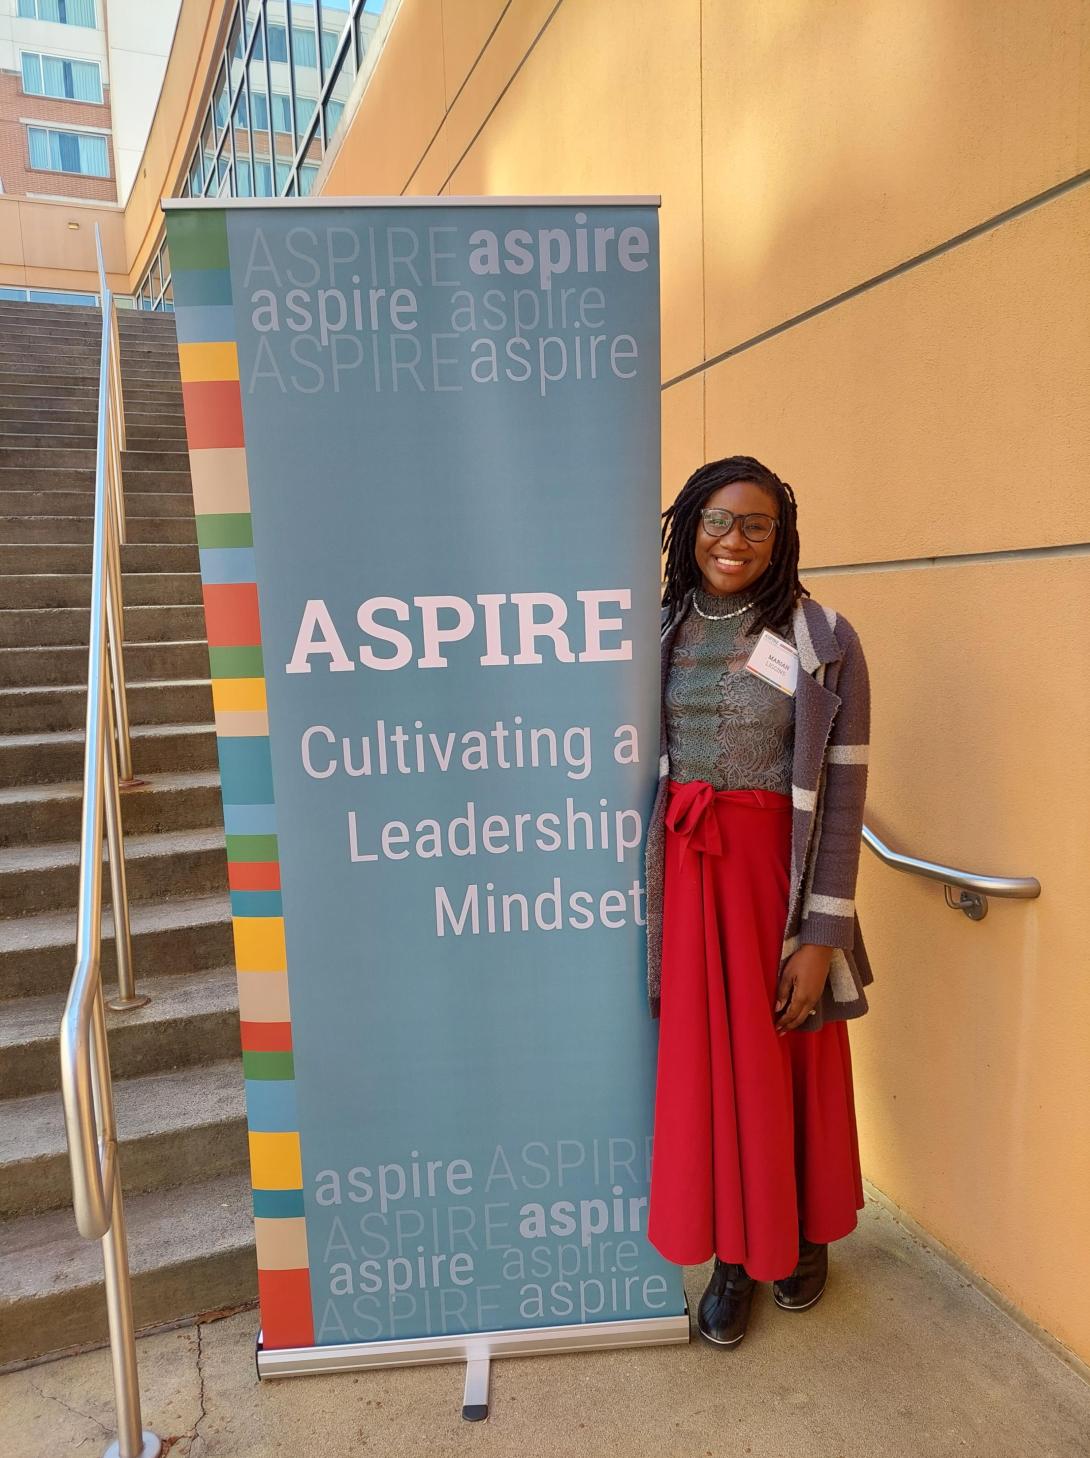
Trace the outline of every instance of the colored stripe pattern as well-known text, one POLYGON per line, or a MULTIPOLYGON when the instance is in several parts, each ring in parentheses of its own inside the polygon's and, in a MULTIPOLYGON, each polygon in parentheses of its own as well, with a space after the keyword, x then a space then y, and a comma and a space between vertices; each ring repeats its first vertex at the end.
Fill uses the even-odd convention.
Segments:
POLYGON ((314 1332, 295 1083, 285 937, 261 633, 225 213, 171 212, 168 224, 182 385, 196 518, 222 790, 241 1025, 263 1340, 269 1349, 314 1345, 314 1332))

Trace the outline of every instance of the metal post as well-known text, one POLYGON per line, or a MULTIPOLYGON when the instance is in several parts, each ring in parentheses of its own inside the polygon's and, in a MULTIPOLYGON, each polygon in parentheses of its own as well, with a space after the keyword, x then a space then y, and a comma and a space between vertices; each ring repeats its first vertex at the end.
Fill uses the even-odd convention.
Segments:
POLYGON ((129 1011, 149 1004, 150 997, 136 993, 133 961, 118 775, 118 741, 113 731, 112 703, 107 699, 107 732, 105 749, 108 759, 105 768, 105 816, 111 887, 111 896, 118 983, 118 994, 108 1005, 115 1011, 129 1011))
POLYGON ((134 783, 130 732, 123 658, 123 610, 121 580, 120 549, 114 534, 110 533, 107 540, 107 644, 111 673, 118 754, 118 775, 120 783, 130 785, 134 783))
POLYGON ((115 366, 115 396, 116 418, 118 430, 117 438, 119 450, 123 451, 127 449, 127 438, 124 408, 124 399, 121 369, 121 357, 118 318, 116 307, 111 307, 111 329, 115 366))
POLYGON ((115 1178, 110 1229, 102 1240, 102 1245, 112 1366, 119 1433, 119 1437, 106 1448, 103 1458, 158 1458, 162 1451, 161 1442, 153 1432, 142 1429, 142 1421, 127 1245, 120 1179, 115 1178))

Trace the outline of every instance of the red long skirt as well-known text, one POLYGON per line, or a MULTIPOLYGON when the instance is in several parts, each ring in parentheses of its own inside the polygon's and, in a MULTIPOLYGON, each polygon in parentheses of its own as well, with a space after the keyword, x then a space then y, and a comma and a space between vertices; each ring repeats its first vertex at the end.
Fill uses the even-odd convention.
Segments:
POLYGON ((826 1023, 818 1032, 774 1032, 774 1006, 789 888, 791 803, 787 796, 759 790, 715 792, 706 782, 669 783, 667 801, 660 1032, 648 1236, 663 1257, 680 1264, 701 1264, 712 1256, 744 1265, 749 1275, 765 1282, 787 1276, 797 1265, 799 1222, 808 1240, 825 1243, 849 1234, 863 1205, 847 1026, 843 1021, 826 1023))

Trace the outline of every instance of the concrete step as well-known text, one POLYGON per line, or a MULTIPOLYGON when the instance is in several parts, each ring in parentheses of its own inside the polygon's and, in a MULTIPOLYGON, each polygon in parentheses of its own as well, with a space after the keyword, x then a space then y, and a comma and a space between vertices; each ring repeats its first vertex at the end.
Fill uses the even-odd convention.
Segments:
MULTIPOLYGON (((45 735, 36 733, 0 734, 0 788, 33 785, 47 786, 78 779, 83 770, 83 733, 81 729, 45 735)), ((211 771, 217 764, 214 724, 210 722, 201 724, 134 724, 131 735, 134 763, 140 776, 157 775, 165 771, 211 771)))
MULTIPOLYGON (((0 689, 0 723, 11 733, 45 732, 81 728, 86 718, 86 682, 68 685, 39 685, 0 689)), ((211 680, 204 678, 170 679, 144 682, 128 680, 127 702, 131 724, 143 724, 182 721, 196 723, 210 722, 212 715, 211 680)))
MULTIPOLYGON (((237 1057, 209 1064, 114 1081, 114 1099, 126 1196, 244 1171, 248 1165, 242 1070, 237 1057)), ((71 1184, 59 1089, 4 1101, 0 1142, 0 1219, 6 1220, 71 1206, 71 1184)))
MULTIPOLYGON (((83 644, 65 646, 0 648, 0 688, 39 686, 86 686, 88 649, 83 644)), ((202 638, 187 640, 129 643, 123 648, 127 681, 188 680, 208 675, 209 663, 207 644, 202 638)))
MULTIPOLYGON (((0 508, 0 544, 34 543, 39 544, 91 544, 93 535, 93 497, 88 494, 84 514, 5 516, 0 508)), ((127 545, 196 544, 196 524, 192 517, 145 517, 127 511, 126 520, 127 545)), ((43 505, 47 509, 54 504, 47 500, 43 505)))
MULTIPOLYGON (((20 648, 86 645, 89 637, 89 610, 82 608, 43 608, 39 609, 0 609, 0 648, 20 648)), ((197 605, 154 605, 150 606, 127 606, 124 615, 126 644, 181 641, 199 639, 203 642, 205 635, 203 608, 197 605)))
MULTIPOLYGON (((0 360, 0 390, 9 382, 20 380, 40 382, 52 388, 62 388, 67 385, 84 385, 90 379, 97 385, 99 374, 99 356, 59 358, 55 363, 34 359, 0 360)), ((122 381, 124 386, 131 382, 155 382, 160 380, 177 385, 180 379, 177 360, 145 359, 122 363, 122 381)))
MULTIPOLYGON (((146 1006, 127 1012, 106 1011, 111 1070, 114 1080, 128 1079, 240 1057, 236 978, 231 966, 181 975, 148 978, 137 972, 139 991, 152 999, 146 1006)), ((59 1089, 58 1031, 67 992, 57 992, 43 997, 27 998, 4 1004, 0 1028, 0 1099, 15 1099, 59 1089)))
MULTIPOLYGON (((3 435, 3 444, 13 448, 25 446, 37 449, 68 448, 95 449, 98 416, 84 412, 79 416, 62 416, 55 420, 17 416, 10 418, 0 416, 0 431, 3 435)), ((178 415, 165 423, 157 420, 128 422, 128 449, 136 451, 161 449, 176 453, 189 453, 184 418, 178 415)))
MULTIPOLYGON (((0 468, 0 491, 6 489, 33 490, 43 495, 55 491, 93 493, 95 488, 95 473, 93 469, 51 469, 32 467, 0 468)), ((188 470, 153 471, 132 468, 124 474, 125 502, 133 502, 134 495, 141 493, 184 492, 190 495, 191 510, 192 503, 190 475, 188 470)), ((138 502, 131 507, 139 514, 148 514, 138 510, 138 502)))
MULTIPOLYGON (((101 341, 57 337, 44 340, 32 338, 17 342, 6 336, 0 336, 0 369, 19 370, 37 373, 40 368, 61 365, 97 369, 100 359, 101 341)), ((178 353, 175 341, 166 340, 146 345, 138 342, 122 346, 122 367, 139 369, 145 364, 178 366, 178 353)))
MULTIPOLYGON (((89 401, 78 400, 74 401, 47 394, 39 401, 0 397, 0 420, 41 421, 43 428, 68 420, 90 425, 93 430, 97 422, 97 395, 89 401)), ((175 426, 184 416, 180 397, 172 406, 163 406, 143 411, 127 400, 125 414, 127 430, 136 426, 153 427, 159 420, 175 426)))
MULTIPOLYGON (((94 470, 96 462, 95 447, 78 447, 72 448, 0 447, 0 467, 19 468, 30 466, 40 469, 67 469, 94 470)), ((125 479, 131 472, 162 471, 187 471, 189 467, 188 453, 184 451, 130 451, 125 452, 122 457, 122 474, 125 479)))
MULTIPOLYGON (((225 840, 221 828, 126 836, 127 886, 131 903, 165 898, 221 893, 227 883, 225 840)), ((24 844, 0 849, 0 920, 76 907, 79 882, 79 843, 75 841, 38 845, 24 844)), ((104 900, 110 901, 108 876, 104 883, 104 900)))
MULTIPOLYGON (((85 421, 63 420, 54 424, 47 430, 40 421, 28 421, 24 419, 6 420, 0 418, 0 448, 52 449, 57 448, 94 449, 96 443, 97 415, 85 421)), ((176 427, 169 428, 161 426, 135 431, 130 427, 128 433, 128 449, 152 449, 185 450, 184 421, 179 421, 176 427)))
MULTIPOLYGON (((134 903, 129 912, 135 965, 153 976, 230 964, 233 959, 229 898, 225 895, 176 899, 153 904, 134 903)), ((44 995, 68 987, 74 968, 75 915, 67 910, 0 922, 0 999, 44 995)), ((104 981, 113 986, 116 968, 110 908, 104 912, 102 959, 104 981)))
MULTIPOLYGON (((88 607, 90 600, 90 574, 12 574, 0 576, 0 609, 11 608, 88 607)), ((196 604, 202 601, 200 573, 142 573, 131 572, 125 574, 124 597, 126 608, 131 605, 196 604)))
MULTIPOLYGON (((125 1206, 136 1329, 140 1330, 251 1302, 258 1295, 249 1178, 236 1173, 178 1189, 127 1198, 125 1206)), ((80 1239, 69 1211, 61 1211, 42 1217, 20 1219, 7 1226, 0 1268, 0 1367, 30 1357, 106 1342, 107 1336, 101 1257, 99 1243, 80 1239)), ((127 1172, 122 1160, 121 1173, 127 1188, 127 1172)))
MULTIPOLYGON (((98 390, 97 382, 91 378, 65 382, 58 380, 43 381, 27 377, 10 377, 3 381, 2 392, 9 402, 37 402, 54 399, 86 409, 92 408, 97 404, 98 390)), ((153 381, 135 380, 125 385, 125 411, 134 408, 145 413, 162 406, 176 412, 182 405, 181 385, 153 381)))
MULTIPOLYGON (((143 782, 122 792, 122 817, 127 836, 211 828, 222 836, 223 818, 218 773, 213 769, 147 772, 143 761, 145 744, 134 735, 134 753, 143 782)), ((73 780, 59 783, 27 784, 0 788, 0 847, 35 845, 77 840, 81 829, 82 781, 73 780)))
MULTIPOLYGON (((69 517, 90 517, 94 507, 93 490, 51 490, 46 494, 39 490, 0 489, 0 515, 7 517, 35 517, 46 512, 69 517)), ((168 518, 185 518, 192 520, 194 511, 192 494, 187 480, 181 490, 165 492, 126 490, 127 519, 168 518)))
MULTIPOLYGON (((12 573, 35 574, 77 574, 90 572, 92 555, 91 543, 26 542, 17 544, 0 544, 0 576, 12 573)), ((195 543, 186 544, 153 542, 124 545, 121 550, 122 568, 124 573, 182 573, 199 571, 198 551, 195 543)))

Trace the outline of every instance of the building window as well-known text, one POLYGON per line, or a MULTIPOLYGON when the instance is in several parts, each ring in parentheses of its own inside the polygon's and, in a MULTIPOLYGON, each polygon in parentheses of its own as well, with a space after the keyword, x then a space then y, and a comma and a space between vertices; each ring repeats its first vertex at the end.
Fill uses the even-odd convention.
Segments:
POLYGON ((342 32, 338 31, 322 30, 322 43, 323 65, 326 72, 330 69, 339 44, 342 32))
POLYGON ((89 28, 96 28, 95 0, 18 0, 18 13, 20 17, 48 21, 89 28))
POLYGON ((22 55, 23 90, 26 94, 102 104, 103 96, 100 68, 97 63, 66 59, 24 51, 22 55))
MULTIPOLYGON (((292 41, 295 65, 299 67, 317 68, 317 50, 315 33, 312 29, 292 25, 292 41)), ((270 60, 274 62, 288 63, 286 26, 270 23, 267 28, 270 60)))
POLYGON ((34 127, 28 129, 30 164, 32 168, 104 178, 109 177, 108 152, 106 138, 102 136, 34 127))
POLYGON ((292 129, 290 97, 286 94, 273 93, 272 99, 273 107, 273 128, 275 132, 291 135, 292 129))

